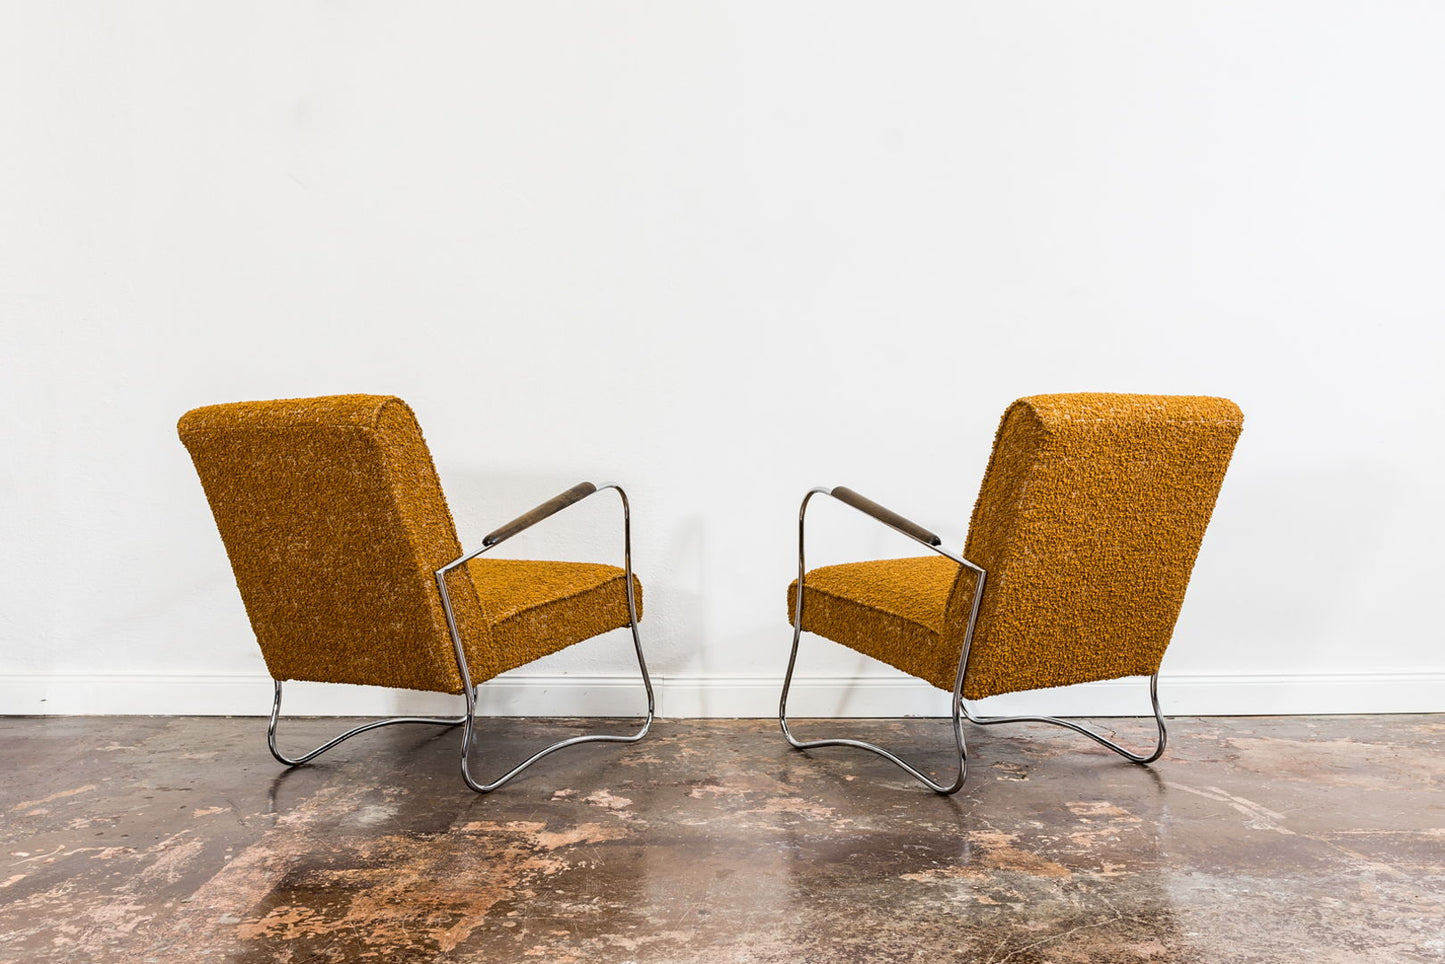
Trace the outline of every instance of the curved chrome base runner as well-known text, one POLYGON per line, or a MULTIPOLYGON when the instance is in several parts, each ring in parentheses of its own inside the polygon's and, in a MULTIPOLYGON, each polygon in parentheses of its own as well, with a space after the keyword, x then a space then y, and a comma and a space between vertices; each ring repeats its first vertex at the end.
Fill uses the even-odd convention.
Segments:
POLYGON ((273 757, 279 762, 288 766, 298 766, 306 763, 352 737, 373 729, 384 726, 409 723, 457 726, 466 722, 465 717, 448 718, 400 717, 373 721, 351 729, 299 757, 290 758, 282 754, 277 747, 277 730, 282 698, 282 680, 275 680, 275 694, 268 729, 268 746, 273 757))
POLYGON ((1160 759, 1167 745, 1167 732, 1165 720, 1161 712, 1157 692, 1158 672, 1150 676, 1150 696, 1158 731, 1158 740, 1156 748, 1146 755, 1132 752, 1089 728, 1066 720, 1051 717, 1033 716, 1009 717, 975 717, 970 714, 966 706, 962 707, 964 717, 972 723, 979 725, 1032 722, 1051 724, 1071 729, 1089 738, 1133 763, 1148 764, 1160 759))
POLYGON ((1095 731, 1076 723, 1058 718, 1038 716, 1004 717, 974 717, 961 699, 954 699, 952 723, 958 759, 958 773, 948 785, 935 781, 890 751, 871 743, 848 739, 831 739, 801 742, 791 733, 786 713, 786 701, 797 651, 796 639, 785 682, 779 716, 781 729, 789 744, 800 751, 831 746, 853 747, 874 753, 892 762, 930 789, 940 794, 949 795, 961 789, 967 779, 967 751, 961 720, 983 726, 1005 723, 1044 723, 1068 728, 1085 736, 1133 763, 1147 765, 1162 757, 1167 744, 1167 730, 1165 720, 1160 710, 1157 694, 1158 673, 1150 677, 1150 694, 1158 731, 1158 743, 1150 753, 1136 753, 1114 742, 1095 731))
POLYGON ((456 718, 399 717, 375 720, 346 731, 325 743, 295 758, 285 756, 277 747, 277 733, 282 695, 282 681, 276 680, 273 706, 268 727, 268 746, 273 757, 282 764, 293 767, 305 764, 354 736, 380 727, 398 724, 429 724, 449 727, 464 726, 462 761, 462 773, 467 785, 477 792, 486 793, 499 788, 537 761, 557 750, 586 742, 610 742, 631 743, 639 741, 649 732, 654 714, 650 699, 646 720, 638 733, 632 735, 591 735, 572 738, 544 748, 492 783, 480 783, 470 773, 470 751, 472 743, 474 696, 468 699, 468 713, 456 718))
POLYGON ((953 726, 958 757, 958 770, 952 781, 947 784, 936 782, 915 767, 891 752, 877 745, 852 739, 830 739, 811 741, 799 741, 792 735, 785 716, 780 717, 780 724, 785 737, 794 748, 804 750, 833 746, 853 747, 871 752, 888 760, 908 773, 933 791, 945 795, 956 793, 964 785, 967 775, 967 752, 959 715, 955 713, 953 726))

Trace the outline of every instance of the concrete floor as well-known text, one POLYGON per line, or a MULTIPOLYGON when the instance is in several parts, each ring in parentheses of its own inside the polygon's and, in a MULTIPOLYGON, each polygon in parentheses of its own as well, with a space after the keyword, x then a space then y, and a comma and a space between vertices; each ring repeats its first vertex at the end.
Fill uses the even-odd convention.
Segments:
MULTIPOLYGON (((467 792, 456 771, 458 731, 400 726, 363 735, 313 765, 287 772, 267 756, 263 720, 148 718, 0 718, 0 961, 135 962, 467 961, 510 962, 1035 962, 1445 962, 1445 716, 1175 719, 1169 753, 1151 769, 1126 764, 1069 732, 1036 726, 971 731, 974 772, 962 793, 947 799, 918 788, 885 761, 849 750, 790 751, 770 721, 662 721, 644 744, 565 750, 490 797, 467 792)), ((849 729, 943 766, 948 729, 942 721, 800 723, 803 736, 849 729)), ((560 721, 487 721, 489 759, 508 758, 567 725, 560 721)), ((338 729, 336 720, 297 720, 285 737, 294 748, 338 729)), ((1144 725, 1119 723, 1123 738, 1148 736, 1144 725)))

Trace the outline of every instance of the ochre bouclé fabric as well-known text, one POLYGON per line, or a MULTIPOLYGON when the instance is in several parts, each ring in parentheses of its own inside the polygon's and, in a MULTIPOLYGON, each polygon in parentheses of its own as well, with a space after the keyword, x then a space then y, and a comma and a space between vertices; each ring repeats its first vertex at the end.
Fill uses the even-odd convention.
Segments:
MULTIPOLYGON (((349 395, 215 405, 183 415, 178 427, 206 491, 257 639, 273 678, 366 684, 457 693, 462 684, 433 573, 462 552, 427 446, 410 407, 392 396, 349 395)), ((474 684, 591 636, 628 624, 623 569, 604 565, 482 559, 452 572, 448 585, 474 684)), ((640 616, 642 586, 634 580, 640 616)))
MULTIPOLYGON (((870 561, 822 567, 809 571, 805 577, 804 626, 806 630, 839 642, 911 674, 933 681, 948 677, 948 689, 952 690, 959 654, 955 648, 950 655, 948 642, 944 637, 946 607, 956 578, 957 564, 941 556, 870 561)), ((795 612, 797 580, 788 587, 789 617, 795 612)))
MULTIPOLYGON (((1240 409, 1226 398, 1068 393, 1022 398, 1005 411, 974 511, 964 556, 988 572, 965 679, 964 696, 970 698, 1156 672, 1171 636, 1199 547, 1242 425, 1240 409)), ((882 660, 943 689, 952 690, 974 590, 974 575, 940 556, 830 566, 811 571, 805 576, 804 628, 882 660)), ((791 620, 796 596, 796 582, 787 593, 791 620)))
MULTIPOLYGON (((624 570, 612 565, 500 559, 483 556, 468 562, 468 570, 490 624, 492 647, 471 657, 470 667, 484 679, 628 623, 624 570)), ((642 610, 642 587, 634 575, 633 586, 640 619, 642 610)))

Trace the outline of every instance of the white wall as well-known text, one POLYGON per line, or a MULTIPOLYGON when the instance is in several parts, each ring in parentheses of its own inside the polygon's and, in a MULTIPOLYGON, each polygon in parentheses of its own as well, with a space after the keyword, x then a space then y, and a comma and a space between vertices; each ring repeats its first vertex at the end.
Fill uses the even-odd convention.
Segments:
MULTIPOLYGON (((1223 394, 1238 400, 1249 419, 1166 663, 1166 708, 1178 712, 1445 710, 1441 619, 1442 325, 1445 321, 1445 6, 1423 2, 864 2, 193 3, 17 2, 0 10, 0 415, 6 456, 0 460, 0 712, 264 712, 270 691, 201 491, 173 427, 183 410, 214 401, 360 391, 406 396, 424 424, 466 541, 579 479, 621 479, 635 499, 637 565, 647 585, 646 635, 666 714, 769 714, 784 663, 797 500, 810 484, 848 484, 936 528, 959 546, 999 413, 1017 395, 1076 390, 1223 394)), ((538 664, 493 691, 493 710, 626 710, 627 643, 615 633, 538 664)), ((805 644, 802 712, 941 712, 947 700, 823 641, 805 644), (833 679, 858 671, 868 680, 846 692, 833 679)), ((598 498, 515 544, 518 554, 610 559, 614 508, 598 498)), ((817 563, 912 551, 839 505, 817 511, 817 563)), ((296 710, 382 711, 407 702, 381 691, 301 692, 296 710)), ((1095 712, 1145 700, 1104 686, 1030 705, 1095 712)))

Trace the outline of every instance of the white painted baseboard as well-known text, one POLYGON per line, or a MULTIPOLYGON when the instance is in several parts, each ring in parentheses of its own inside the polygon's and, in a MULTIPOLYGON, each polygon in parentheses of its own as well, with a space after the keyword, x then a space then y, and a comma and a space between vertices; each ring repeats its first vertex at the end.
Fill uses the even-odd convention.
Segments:
MULTIPOLYGON (((1159 688, 1166 716, 1445 712, 1445 673, 1428 673, 1193 675, 1163 675, 1159 688)), ((273 686, 268 677, 251 675, 65 674, 12 674, 0 676, 0 715, 180 715, 255 716, 269 713, 273 686)), ((544 676, 508 674, 483 684, 478 712, 497 716, 626 716, 639 714, 645 706, 637 679, 623 676, 544 676)), ((849 678, 811 677, 795 679, 789 714, 799 717, 865 717, 946 716, 949 695, 915 679, 878 677, 849 678)), ((780 679, 774 676, 654 676, 659 717, 770 717, 776 714, 780 679)), ((455 714, 461 697, 364 687, 291 682, 286 688, 287 715, 377 716, 399 714, 455 714)), ((1144 715, 1149 712, 1146 681, 1140 678, 1002 696, 977 704, 982 714, 1042 714, 1066 716, 1144 715)))

